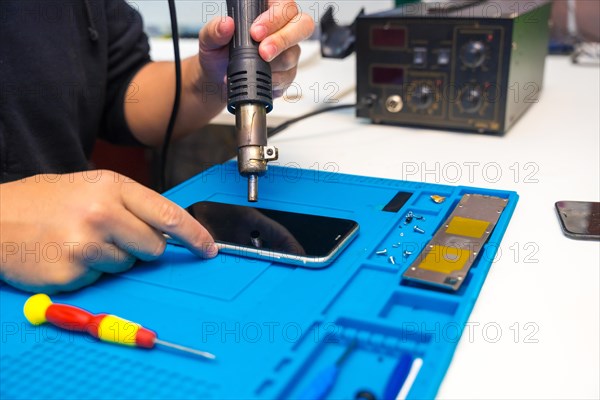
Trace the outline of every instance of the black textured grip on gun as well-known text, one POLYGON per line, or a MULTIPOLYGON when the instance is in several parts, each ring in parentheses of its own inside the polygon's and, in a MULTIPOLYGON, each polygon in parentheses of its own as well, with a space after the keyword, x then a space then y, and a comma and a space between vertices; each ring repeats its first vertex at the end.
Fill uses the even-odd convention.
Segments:
POLYGON ((235 33, 230 45, 229 63, 227 72, 228 82, 228 111, 234 114, 236 108, 239 104, 252 103, 259 103, 264 105, 267 112, 271 112, 273 105, 271 70, 269 64, 260 57, 258 50, 258 43, 250 37, 250 27, 257 17, 267 10, 267 0, 227 0, 228 15, 233 18, 235 25, 235 33))

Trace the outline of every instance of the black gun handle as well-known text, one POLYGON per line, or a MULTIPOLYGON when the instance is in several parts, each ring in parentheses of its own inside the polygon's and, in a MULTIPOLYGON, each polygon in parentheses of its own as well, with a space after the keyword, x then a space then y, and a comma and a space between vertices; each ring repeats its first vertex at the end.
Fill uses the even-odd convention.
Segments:
POLYGON ((255 19, 266 10, 268 6, 266 0, 227 0, 228 15, 233 18, 235 25, 234 37, 230 43, 229 63, 227 72, 228 80, 228 110, 233 114, 238 104, 253 103, 263 104, 268 112, 272 110, 273 105, 271 72, 270 65, 261 58, 258 51, 258 43, 253 40, 250 35, 250 28, 255 19))

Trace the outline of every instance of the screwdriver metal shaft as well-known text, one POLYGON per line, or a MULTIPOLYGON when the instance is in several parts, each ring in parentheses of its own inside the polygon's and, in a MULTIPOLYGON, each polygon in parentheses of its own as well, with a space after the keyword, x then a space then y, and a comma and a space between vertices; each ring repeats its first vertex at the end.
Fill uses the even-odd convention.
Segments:
POLYGON ((211 359, 215 359, 216 357, 214 354, 207 352, 194 349, 184 346, 169 342, 156 338, 153 343, 185 352, 193 354, 206 358, 211 359))

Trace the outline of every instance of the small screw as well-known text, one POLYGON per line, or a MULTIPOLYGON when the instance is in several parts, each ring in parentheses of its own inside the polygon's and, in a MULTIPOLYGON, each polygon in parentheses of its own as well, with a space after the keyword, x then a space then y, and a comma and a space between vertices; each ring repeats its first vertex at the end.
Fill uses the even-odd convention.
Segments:
POLYGON ((425 217, 421 215, 417 216, 415 216, 415 219, 419 220, 423 220, 424 222, 425 218, 425 217))
POLYGON ((401 231, 400 236, 403 237, 404 235, 403 231, 402 233, 401 231))
POLYGON ((438 195, 433 195, 429 197, 436 203, 439 204, 443 203, 446 199, 446 197, 438 195))
POLYGON ((377 255, 386 255, 387 253, 387 249, 382 249, 384 250, 380 250, 375 253, 377 255))
POLYGON ((390 256, 388 259, 389 262, 393 265, 397 264, 396 263, 394 256, 390 256))
POLYGON ((410 257, 408 256, 412 255, 412 252, 407 250, 406 249, 403 253, 404 258, 405 257, 410 257))
POLYGON ((272 156, 274 153, 272 149, 268 149, 267 151, 267 155, 270 156, 272 156))
POLYGON ((425 233, 425 231, 417 226, 416 224, 413 229, 415 232, 423 234, 425 233))
POLYGON ((398 245, 396 244, 392 244, 393 249, 394 248, 398 248, 398 245))
POLYGON ((406 214, 405 219, 405 224, 409 224, 413 219, 414 215, 412 211, 410 211, 406 214))

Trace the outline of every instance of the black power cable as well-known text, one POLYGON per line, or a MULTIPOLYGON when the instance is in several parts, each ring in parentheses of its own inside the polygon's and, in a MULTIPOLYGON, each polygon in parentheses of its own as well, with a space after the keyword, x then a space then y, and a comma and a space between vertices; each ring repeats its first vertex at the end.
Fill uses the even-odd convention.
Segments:
POLYGON ((172 110, 168 124, 162 147, 160 161, 160 172, 159 191, 163 192, 166 188, 166 176, 168 151, 178 113, 181 96, 182 77, 181 68, 181 62, 179 44, 179 36, 178 27, 175 4, 175 0, 168 0, 173 44, 174 48, 175 80, 175 96, 172 110))

